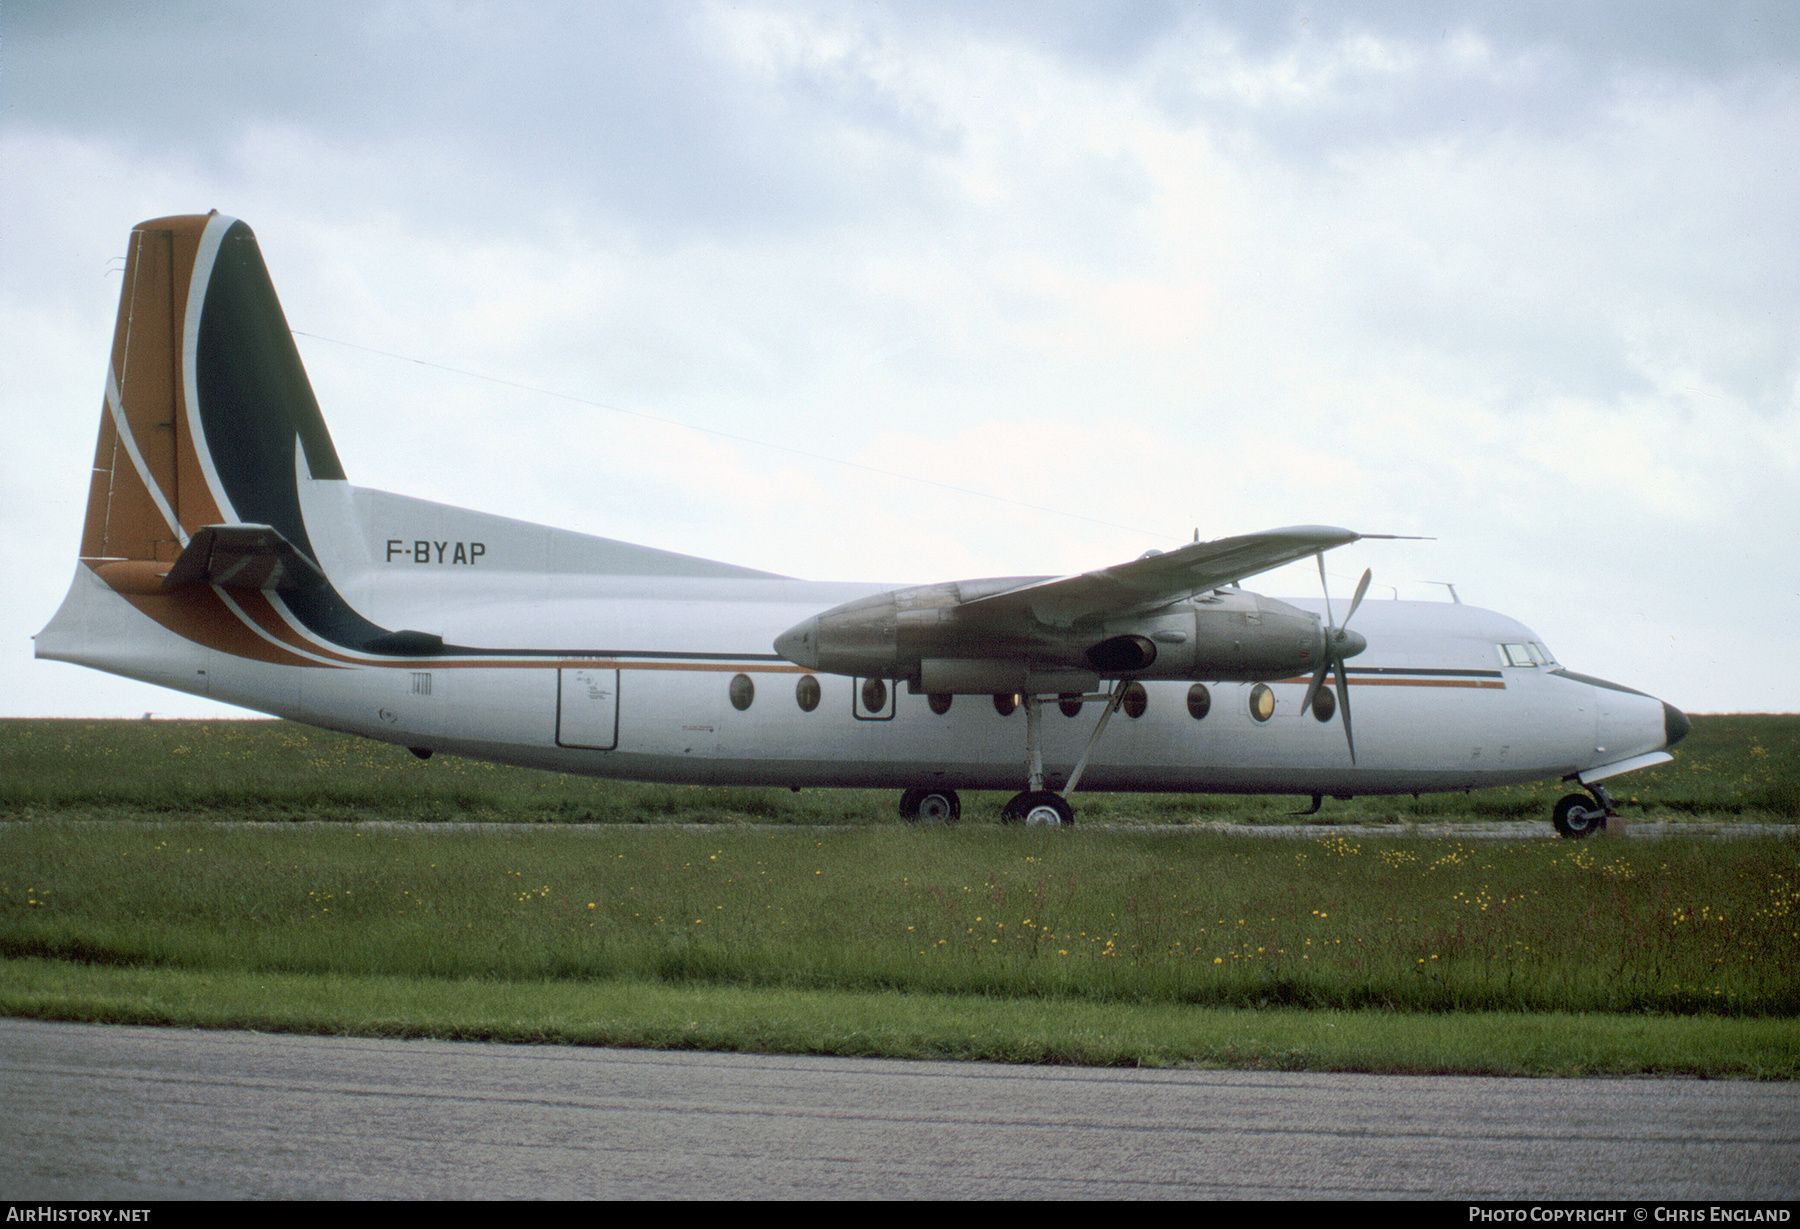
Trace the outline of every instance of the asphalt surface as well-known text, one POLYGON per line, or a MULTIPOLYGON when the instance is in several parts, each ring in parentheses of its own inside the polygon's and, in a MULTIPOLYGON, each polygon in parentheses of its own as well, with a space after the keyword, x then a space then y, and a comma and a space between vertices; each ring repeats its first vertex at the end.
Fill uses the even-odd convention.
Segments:
POLYGON ((1369 1198, 1603 1200, 1792 1200, 1800 1196, 1800 1087, 1790 1084, 1686 1080, 1547 1080, 1052 1068, 259 1035, 0 1020, 0 1199, 385 1198, 1369 1198))

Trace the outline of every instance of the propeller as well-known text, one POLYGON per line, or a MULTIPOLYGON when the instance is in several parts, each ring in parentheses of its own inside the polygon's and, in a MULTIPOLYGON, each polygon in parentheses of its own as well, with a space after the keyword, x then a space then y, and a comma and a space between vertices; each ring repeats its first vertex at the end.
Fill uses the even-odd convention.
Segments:
POLYGON ((1347 630, 1347 626, 1366 594, 1372 578, 1372 569, 1366 569, 1360 580, 1343 624, 1334 624, 1322 552, 1317 557, 1326 607, 1326 622, 1324 651, 1312 678, 1303 703, 1303 710, 1310 710, 1329 670, 1335 672, 1335 689, 1351 760, 1354 766, 1355 756, 1350 707, 1344 662, 1346 658, 1359 654, 1367 646, 1364 638, 1347 630))

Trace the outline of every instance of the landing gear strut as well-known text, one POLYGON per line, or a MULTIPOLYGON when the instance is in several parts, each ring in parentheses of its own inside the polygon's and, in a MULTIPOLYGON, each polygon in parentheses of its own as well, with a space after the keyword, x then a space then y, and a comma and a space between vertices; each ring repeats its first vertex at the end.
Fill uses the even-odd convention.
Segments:
POLYGON ((1076 788, 1097 742, 1123 699, 1130 680, 1121 677, 1110 693, 1086 697, 1025 695, 1021 698, 1026 714, 1026 789, 1009 800, 1002 812, 1002 822, 1032 825, 1074 825, 1074 808, 1068 799, 1076 788), (1105 699, 1107 704, 1084 750, 1060 792, 1045 789, 1042 750, 1041 709, 1047 698, 1064 705, 1087 699, 1105 699))
POLYGON ((1592 795, 1571 794, 1560 799, 1553 808, 1553 825, 1561 837, 1569 839, 1581 839, 1606 826, 1606 818, 1617 813, 1610 797, 1602 786, 1596 784, 1587 787, 1592 795))

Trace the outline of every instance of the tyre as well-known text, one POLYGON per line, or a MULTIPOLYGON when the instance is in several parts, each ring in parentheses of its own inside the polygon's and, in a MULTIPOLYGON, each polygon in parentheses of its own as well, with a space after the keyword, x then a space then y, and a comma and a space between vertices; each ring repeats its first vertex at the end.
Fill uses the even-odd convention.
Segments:
POLYGON ((1584 838, 1605 825, 1605 810, 1588 795, 1573 794, 1564 797, 1556 803, 1553 809, 1553 826, 1562 837, 1570 839, 1584 838))
POLYGON ((1029 826, 1071 826, 1075 821, 1073 808, 1062 795, 1053 791, 1026 791, 1015 796, 1004 806, 1001 822, 1023 824, 1029 826))
POLYGON ((934 787, 930 788, 915 787, 904 792, 900 802, 900 815, 909 821, 955 822, 960 819, 960 799, 954 790, 934 787))

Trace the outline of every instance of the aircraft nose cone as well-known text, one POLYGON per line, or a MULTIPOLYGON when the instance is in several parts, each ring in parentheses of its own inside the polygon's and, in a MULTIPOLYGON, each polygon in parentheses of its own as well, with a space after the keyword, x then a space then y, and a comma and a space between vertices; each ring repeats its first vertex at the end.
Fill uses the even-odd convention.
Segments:
POLYGON ((819 619, 813 616, 780 635, 774 642, 775 651, 787 660, 808 669, 818 669, 819 619))
POLYGON ((1686 736, 1690 731, 1690 721, 1684 713, 1666 702, 1662 702, 1662 706, 1664 717, 1665 747, 1672 747, 1686 736))

